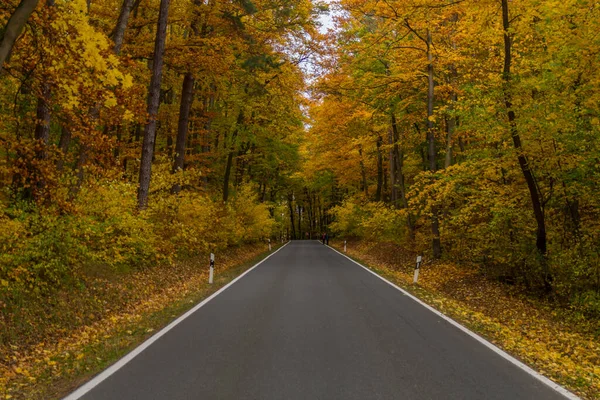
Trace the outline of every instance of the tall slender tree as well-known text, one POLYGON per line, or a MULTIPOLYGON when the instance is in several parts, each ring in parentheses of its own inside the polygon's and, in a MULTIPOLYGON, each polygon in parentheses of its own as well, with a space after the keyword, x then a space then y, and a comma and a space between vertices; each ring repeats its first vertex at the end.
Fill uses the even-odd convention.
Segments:
POLYGON ((151 170, 155 145, 158 112, 160 101, 160 88, 162 79, 163 61, 164 51, 165 53, 167 27, 169 8, 169 0, 161 0, 156 35, 153 60, 152 76, 148 96, 148 110, 147 108, 148 120, 145 129, 142 147, 140 171, 139 176, 138 203, 138 209, 141 210, 147 208, 150 183, 151 179, 151 170))

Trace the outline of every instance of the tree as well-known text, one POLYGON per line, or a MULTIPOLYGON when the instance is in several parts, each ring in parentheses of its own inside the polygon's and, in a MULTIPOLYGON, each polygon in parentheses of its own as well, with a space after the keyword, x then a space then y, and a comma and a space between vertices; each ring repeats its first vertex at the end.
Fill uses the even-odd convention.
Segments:
MULTIPOLYGON (((529 190, 533 210, 537 226, 536 237, 536 247, 543 259, 547 251, 547 240, 544 211, 538 187, 532 170, 527 158, 523 152, 521 139, 516 122, 516 114, 513 106, 511 82, 512 78, 511 74, 512 56, 512 39, 508 0, 502 0, 502 17, 504 32, 504 61, 503 76, 504 84, 503 89, 507 115, 510 131, 514 146, 517 151, 518 161, 529 190)), ((544 283, 548 292, 552 287, 550 273, 546 270, 544 278, 544 283)))
POLYGON ((10 54, 15 42, 21 33, 31 14, 35 10, 40 0, 21 0, 18 6, 11 16, 2 32, 0 43, 0 73, 4 65, 10 54))
MULTIPOLYGON (((184 77, 181 97, 178 128, 175 151, 175 159, 173 169, 175 173, 184 169, 185 150, 185 146, 187 139, 189 120, 189 116, 193 100, 193 89, 195 81, 191 73, 186 73, 184 77)), ((175 184, 172 189, 172 193, 179 193, 181 189, 180 184, 175 184)))
POLYGON ((148 198, 151 176, 151 170, 154 153, 154 149, 156 134, 157 117, 160 100, 160 89, 162 77, 163 59, 166 43, 166 37, 169 6, 169 0, 161 0, 156 35, 153 60, 152 75, 148 97, 148 120, 145 128, 143 141, 139 179, 138 200, 138 209, 142 210, 146 208, 148 203, 148 198))

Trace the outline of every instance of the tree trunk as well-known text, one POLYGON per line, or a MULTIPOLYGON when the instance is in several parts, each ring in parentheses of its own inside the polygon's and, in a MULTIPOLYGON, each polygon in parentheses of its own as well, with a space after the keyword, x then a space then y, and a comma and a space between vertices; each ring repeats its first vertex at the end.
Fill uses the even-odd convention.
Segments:
POLYGON ((236 189, 239 189, 240 185, 242 185, 247 161, 242 157, 246 155, 250 147, 250 143, 246 144, 242 142, 238 151, 236 159, 236 168, 234 180, 234 185, 236 189))
POLYGON ((389 154, 389 158, 390 192, 390 201, 393 207, 397 207, 398 199, 397 193, 396 178, 396 164, 395 155, 393 149, 394 139, 392 126, 388 130, 388 134, 389 154))
POLYGON ((287 196, 289 212, 290 216, 291 239, 294 240, 296 239, 296 234, 295 229, 294 218, 293 199, 293 193, 289 193, 287 196))
MULTIPOLYGON (((428 83, 427 108, 427 128, 428 148, 429 170, 433 172, 437 171, 437 155, 433 120, 434 102, 434 75, 431 32, 427 29, 428 83)), ((433 255, 434 259, 439 259, 441 256, 441 244, 439 226, 438 212, 437 207, 432 207, 432 234, 433 238, 432 241, 433 255)))
POLYGON ((223 184, 223 202, 227 202, 229 194, 229 182, 231 173, 232 165, 235 149, 235 142, 237 137, 238 131, 238 127, 242 124, 244 119, 244 115, 242 110, 240 110, 236 123, 236 129, 232 136, 230 149, 228 155, 226 167, 223 184))
POLYGON ((382 176, 383 174, 383 181, 382 194, 384 198, 381 200, 386 201, 391 200, 387 198, 388 190, 388 175, 387 170, 385 167, 382 176))
POLYGON ((42 86, 42 95, 38 99, 36 115, 37 115, 37 121, 35 129, 35 138, 38 142, 36 152, 36 157, 39 161, 47 158, 47 146, 49 141, 50 131, 50 123, 51 115, 49 103, 51 92, 49 85, 45 82, 42 86))
POLYGON ((127 26, 129 17, 134 4, 134 0, 124 0, 122 5, 120 14, 115 28, 114 39, 114 45, 113 50, 115 54, 119 55, 120 53, 124 38, 125 31, 127 26))
POLYGON ((0 43, 0 72, 2 71, 4 63, 8 58, 14 45, 14 44, 21 33, 31 14, 35 10, 40 0, 22 0, 13 13, 4 28, 0 43))
MULTIPOLYGON (((174 173, 181 169, 182 171, 184 169, 185 155, 185 148, 188 131, 190 110, 193 102, 193 96, 194 78, 190 72, 185 74, 182 87, 182 93, 181 97, 179 118, 177 136, 175 150, 175 159, 173 169, 174 173)), ((172 189, 172 193, 179 193, 181 189, 180 184, 175 184, 172 189)))
POLYGON ((139 179, 138 204, 138 209, 143 211, 147 206, 150 182, 151 178, 151 170, 156 134, 157 117, 160 98, 160 88, 162 76, 163 58, 166 41, 166 35, 169 6, 169 0, 161 0, 159 16, 157 28, 154 53, 153 72, 150 86, 148 106, 148 121, 144 132, 139 179))
POLYGON ((312 237, 314 218, 313 211, 314 211, 312 199, 312 197, 310 193, 306 187, 305 188, 305 196, 308 202, 307 213, 308 211, 308 227, 309 239, 312 239, 312 237))
POLYGON ((360 166, 361 176, 361 186, 362 186, 361 190, 364 192, 365 198, 368 198, 368 187, 366 175, 366 170, 365 165, 363 160, 363 156, 362 145, 359 145, 360 166))
MULTIPOLYGON (((208 153, 211 151, 210 140, 210 135, 213 119, 212 115, 208 117, 204 127, 204 132, 202 141, 201 146, 201 151, 204 153, 208 153)), ((211 95, 208 99, 205 110, 205 113, 208 115, 214 107, 215 101, 214 95, 211 95)))
MULTIPOLYGON (((453 162, 453 138, 456 127, 456 120, 454 116, 451 115, 446 118, 446 149, 445 164, 445 168, 448 168, 453 162)), ((450 110, 453 110, 453 105, 452 103, 456 101, 456 95, 453 93, 451 101, 450 110)))
POLYGON ((36 140, 35 147, 35 157, 37 163, 33 170, 35 171, 33 175, 34 176, 33 185, 29 194, 38 199, 46 185, 46 181, 43 175, 43 160, 48 159, 48 145, 50 134, 50 127, 51 113, 49 104, 51 92, 49 85, 45 82, 42 86, 42 92, 37 102, 36 115, 37 122, 35 128, 34 136, 36 140))
POLYGON ((80 140, 79 145, 79 155, 77 163, 77 179, 76 184, 71 187, 70 192, 70 199, 72 200, 77 194, 82 186, 85 174, 84 172, 84 168, 87 162, 89 153, 89 147, 80 140))
POLYGON ((298 206, 299 217, 298 218, 298 239, 302 240, 304 237, 302 233, 302 206, 298 206))
POLYGON ((383 138, 379 135, 376 143, 377 151, 377 185, 375 197, 375 202, 380 202, 382 199, 383 173, 383 156, 381 151, 381 147, 383 143, 383 138))
POLYGON ((517 151, 518 161, 529 190, 533 210, 537 225, 536 238, 536 246, 538 251, 542 257, 544 266, 544 284, 547 291, 552 291, 552 278, 545 261, 547 249, 547 242, 544 211, 541 199, 541 195, 534 176, 533 172, 530 167, 528 160, 523 151, 523 147, 516 123, 516 115, 512 103, 511 83, 512 79, 511 72, 512 57, 511 53, 512 47, 512 38, 510 32, 510 22, 509 15, 508 0, 502 0, 502 12, 504 32, 504 62, 503 77, 504 83, 503 87, 505 103, 510 130, 514 146, 517 151))
MULTIPOLYGON (((453 162, 453 146, 454 134, 457 124, 457 120, 453 113, 457 99, 457 95, 455 89, 456 81, 458 73, 454 64, 451 64, 449 68, 450 70, 449 82, 452 87, 452 92, 450 97, 449 110, 449 114, 446 119, 446 132, 447 136, 446 141, 446 145, 445 168, 448 168, 453 162)), ((456 50, 457 46, 453 36, 455 32, 453 28, 450 40, 453 51, 456 50)), ((454 13, 449 21, 455 24, 460 19, 458 13, 454 13)))
POLYGON ((57 162, 57 170, 60 171, 64 168, 64 164, 71 140, 71 131, 63 126, 61 132, 61 134, 58 147, 62 154, 57 162))
POLYGON ((264 203, 266 200, 266 198, 267 184, 266 179, 263 183, 263 186, 262 191, 260 196, 261 200, 261 203, 264 203))
POLYGON ((407 206, 404 183, 403 168, 403 161, 404 155, 402 150, 399 145, 400 136, 397 125, 397 121, 395 116, 392 112, 391 119, 391 123, 393 142, 393 146, 392 146, 394 162, 395 171, 394 176, 395 176, 396 190, 396 203, 394 204, 395 208, 400 208, 397 190, 400 189, 400 197, 402 201, 402 205, 406 208, 407 206))
POLYGON ((229 183, 234 153, 233 149, 231 150, 230 150, 228 155, 225 173, 224 177, 223 188, 223 202, 227 202, 229 194, 229 183))
MULTIPOLYGON (((403 169, 404 155, 404 149, 399 145, 400 139, 400 134, 398 129, 396 117, 393 113, 391 118, 392 126, 392 131, 394 139, 394 144, 393 149, 396 162, 396 175, 397 185, 400 191, 400 197, 402 208, 407 209, 408 210, 408 202, 406 192, 406 188, 403 169)), ((410 238, 414 239, 415 235, 412 215, 409 210, 407 214, 407 225, 409 232, 410 238)), ((396 208, 400 208, 399 202, 397 202, 396 208)))

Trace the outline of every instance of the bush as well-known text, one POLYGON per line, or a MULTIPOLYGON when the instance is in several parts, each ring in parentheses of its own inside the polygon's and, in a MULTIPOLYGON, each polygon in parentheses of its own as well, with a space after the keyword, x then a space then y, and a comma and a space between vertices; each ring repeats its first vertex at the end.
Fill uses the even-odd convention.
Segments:
MULTIPOLYGON (((78 280, 78 275, 91 271, 105 275, 150 266, 162 260, 193 256, 201 252, 222 250, 229 246, 263 240, 271 235, 276 226, 267 206, 259 203, 252 187, 242 187, 228 205, 200 193, 185 191, 173 196, 169 190, 160 190, 155 194, 148 211, 136 212, 136 185, 117 181, 104 181, 83 188, 71 205, 68 213, 56 206, 47 207, 19 204, 0 216, 0 290, 16 289, 20 291, 41 293, 64 287, 78 280)), ((163 179, 164 187, 170 189, 173 183, 163 179)))
POLYGON ((356 199, 346 199, 341 206, 337 206, 332 209, 332 213, 336 220, 330 225, 330 229, 335 233, 345 236, 357 237, 383 241, 398 242, 406 239, 407 235, 407 215, 405 210, 397 210, 384 203, 372 203, 366 202, 356 199))

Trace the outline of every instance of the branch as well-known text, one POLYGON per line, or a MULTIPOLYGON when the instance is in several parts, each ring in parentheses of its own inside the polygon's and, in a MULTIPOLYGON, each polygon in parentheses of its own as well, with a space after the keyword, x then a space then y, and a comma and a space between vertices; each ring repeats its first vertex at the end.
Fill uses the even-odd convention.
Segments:
POLYGON ((429 5, 413 6, 413 8, 428 8, 432 9, 449 7, 454 5, 459 4, 465 1, 466 0, 457 0, 447 4, 433 5, 429 5))
POLYGON ((404 21, 405 26, 412 32, 422 41, 427 45, 428 45, 428 41, 423 38, 409 23, 408 19, 406 18, 404 21))
POLYGON ((391 47, 391 49, 411 49, 421 51, 427 54, 427 51, 421 48, 416 47, 412 46, 394 46, 396 47, 391 47))

